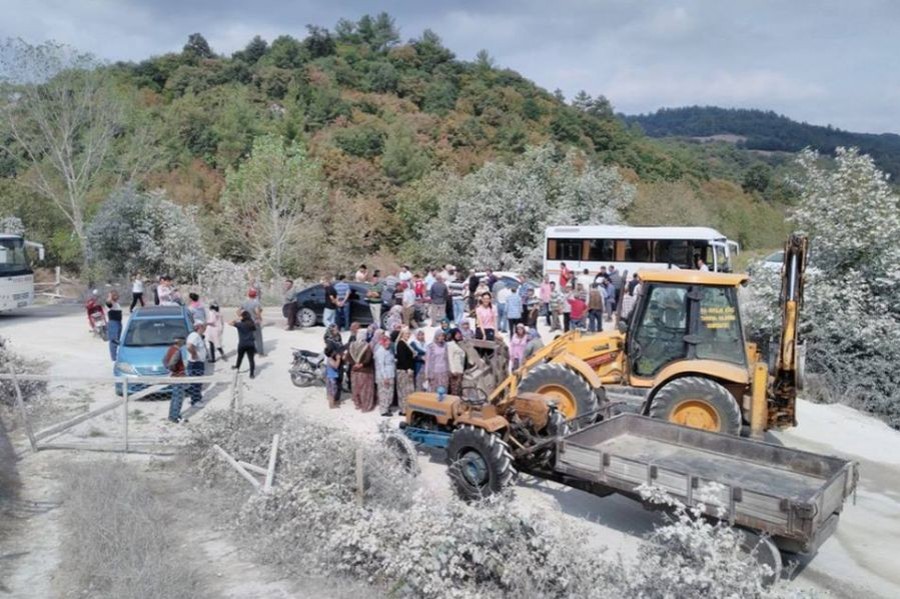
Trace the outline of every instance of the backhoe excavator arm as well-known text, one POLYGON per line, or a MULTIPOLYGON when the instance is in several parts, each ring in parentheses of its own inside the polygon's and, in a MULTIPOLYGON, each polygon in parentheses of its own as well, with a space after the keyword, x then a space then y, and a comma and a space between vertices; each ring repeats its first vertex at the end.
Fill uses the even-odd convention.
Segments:
POLYGON ((782 327, 775 368, 773 375, 768 418, 768 428, 780 429, 796 425, 795 405, 799 384, 798 330, 799 322, 799 313, 803 300, 804 278, 808 256, 808 237, 800 234, 792 234, 786 243, 782 271, 782 287, 780 299, 782 311, 782 327))

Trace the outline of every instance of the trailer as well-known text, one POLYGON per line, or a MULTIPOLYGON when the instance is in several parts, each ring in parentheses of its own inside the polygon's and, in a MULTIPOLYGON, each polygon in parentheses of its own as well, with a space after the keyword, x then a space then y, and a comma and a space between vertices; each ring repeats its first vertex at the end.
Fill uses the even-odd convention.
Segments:
POLYGON ((835 530, 846 499, 855 492, 860 470, 856 462, 736 436, 695 429, 635 414, 623 413, 598 421, 572 433, 564 429, 530 443, 515 440, 517 436, 464 424, 454 430, 401 426, 407 457, 416 455, 411 443, 447 450, 451 478, 463 497, 473 497, 473 488, 484 496, 498 491, 513 478, 510 473, 516 470, 603 497, 617 492, 648 505, 639 491, 645 485, 657 487, 687 507, 699 507, 707 517, 725 521, 743 531, 747 548, 754 548, 758 559, 772 568, 774 579, 781 575, 781 552, 812 555, 835 530), (712 490, 717 501, 705 500, 712 490))

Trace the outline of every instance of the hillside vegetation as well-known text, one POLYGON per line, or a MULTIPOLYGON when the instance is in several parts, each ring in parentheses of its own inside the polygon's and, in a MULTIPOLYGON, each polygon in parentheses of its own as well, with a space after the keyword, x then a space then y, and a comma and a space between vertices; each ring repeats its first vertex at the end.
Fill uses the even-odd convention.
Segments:
POLYGON ((680 108, 663 108, 654 113, 623 117, 627 122, 637 124, 650 137, 706 137, 730 134, 746 138, 737 142, 738 147, 747 149, 780 152, 796 152, 807 147, 833 156, 837 147, 857 147, 862 152, 872 156, 880 168, 896 178, 900 173, 900 135, 891 133, 877 134, 849 132, 829 126, 818 126, 796 121, 772 111, 741 109, 730 109, 708 106, 693 106, 680 108))
MULTIPOLYGON (((619 204, 621 216, 633 224, 690 224, 715 226, 748 247, 773 247, 781 242, 788 193, 774 193, 777 172, 760 160, 717 162, 688 149, 650 139, 617 117, 607 99, 581 93, 568 104, 559 92, 548 92, 514 71, 497 66, 485 50, 470 61, 457 59, 432 30, 404 41, 390 16, 382 14, 338 23, 332 30, 310 25, 306 37, 281 36, 269 42, 257 37, 229 57, 217 54, 200 34, 192 34, 181 52, 96 68, 109 90, 90 97, 116 99, 115 122, 108 123, 113 147, 93 167, 90 181, 73 186, 66 181, 41 184, 52 164, 51 152, 32 152, 6 129, 1 132, 0 213, 20 216, 32 237, 47 244, 51 261, 75 267, 88 263, 90 237, 102 238, 105 232, 88 226, 108 197, 119 201, 124 183, 140 193, 158 189, 200 226, 207 255, 239 262, 260 258, 288 274, 312 275, 324 269, 342 268, 373 255, 387 265, 401 259, 448 259, 422 250, 432 247, 441 201, 472 188, 472 177, 487 163, 514 165, 531 149, 544 160, 541 167, 581 177, 587 168, 617 168, 622 181, 637 187, 633 203, 619 204), (265 189, 264 177, 302 177, 303 183, 284 187, 307 197, 291 207, 314 238, 288 235, 277 260, 248 250, 266 245, 266 241, 252 238, 265 214, 247 218, 246 189, 265 189), (289 255, 292 247, 317 249, 312 256, 289 255), (254 147, 267 154, 248 166, 254 147)), ((6 63, 53 52, 53 45, 33 48, 6 43, 6 63)), ((19 91, 32 89, 33 72, 15 81, 19 91)), ((72 73, 61 71, 48 85, 72 73)), ((269 207, 272 214, 284 213, 284 207, 269 207)), ((469 194, 475 202, 492 201, 469 194)), ((18 101, 8 115, 25 105, 18 101)), ((465 205, 453 208, 464 215, 465 205)))

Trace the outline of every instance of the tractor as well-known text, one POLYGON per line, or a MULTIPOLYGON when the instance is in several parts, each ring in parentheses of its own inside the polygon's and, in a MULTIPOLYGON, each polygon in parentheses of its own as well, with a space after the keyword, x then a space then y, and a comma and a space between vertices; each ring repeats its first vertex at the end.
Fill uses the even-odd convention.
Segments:
POLYGON ((798 342, 798 323, 808 249, 807 238, 793 234, 786 244, 782 280, 782 331, 772 374, 756 344, 745 341, 738 303, 738 289, 748 281, 747 275, 688 270, 640 271, 641 290, 629 318, 620 322, 618 330, 589 334, 573 331, 560 336, 526 360, 515 372, 506 375, 507 356, 503 342, 465 341, 468 365, 461 396, 419 392, 409 396, 403 435, 413 442, 447 450, 451 476, 463 496, 473 498, 497 491, 518 469, 537 470, 552 457, 554 438, 618 412, 632 412, 707 431, 740 435, 746 422, 753 438, 761 438, 765 430, 795 426, 795 399, 802 380, 802 349, 798 342))

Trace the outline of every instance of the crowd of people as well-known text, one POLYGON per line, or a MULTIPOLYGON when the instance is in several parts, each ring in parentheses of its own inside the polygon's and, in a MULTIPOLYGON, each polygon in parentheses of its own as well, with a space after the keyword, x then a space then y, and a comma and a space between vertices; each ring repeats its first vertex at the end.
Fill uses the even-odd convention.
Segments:
MULTIPOLYGON (((449 264, 440 269, 429 268, 415 273, 407 266, 385 277, 361 264, 353 276, 354 282, 367 284, 365 300, 370 308, 372 324, 365 328, 350 319, 351 287, 345 274, 324 279, 325 303, 323 318, 326 327, 324 350, 328 404, 338 408, 345 377, 356 409, 368 412, 378 407, 382 414, 389 415, 395 402, 403 414, 410 392, 426 389, 440 393, 459 394, 468 359, 461 342, 468 339, 504 342, 508 349, 510 371, 517 368, 543 345, 537 329, 541 317, 552 332, 574 330, 603 331, 603 323, 628 314, 641 285, 636 273, 627 283, 613 265, 593 274, 586 269, 576 274, 562 264, 557 281, 546 275, 540 283, 531 283, 522 277, 498 276, 490 269, 466 273, 449 264), (435 330, 427 341, 425 325, 428 321, 435 330), (351 332, 345 344, 340 331, 351 332)), ((169 276, 159 276, 153 289, 154 305, 184 305, 192 315, 193 331, 174 340, 162 361, 171 376, 203 376, 206 364, 227 359, 221 340, 226 324, 234 328, 238 339, 233 370, 241 367, 246 358, 251 379, 256 377, 256 358, 265 356, 260 284, 251 276, 245 300, 227 324, 216 302, 205 305, 197 293, 188 293, 184 299, 169 276)), ((122 331, 122 311, 117 290, 111 290, 103 303, 95 289, 85 306, 92 328, 98 314, 109 323, 109 357, 115 362, 122 331)), ((201 385, 173 385, 169 419, 178 422, 185 393, 194 405, 202 399, 201 385)), ((284 299, 288 330, 295 328, 297 317, 296 289, 292 280, 284 281, 284 299)), ((131 280, 131 311, 145 304, 144 294, 149 282, 138 272, 131 280)))

